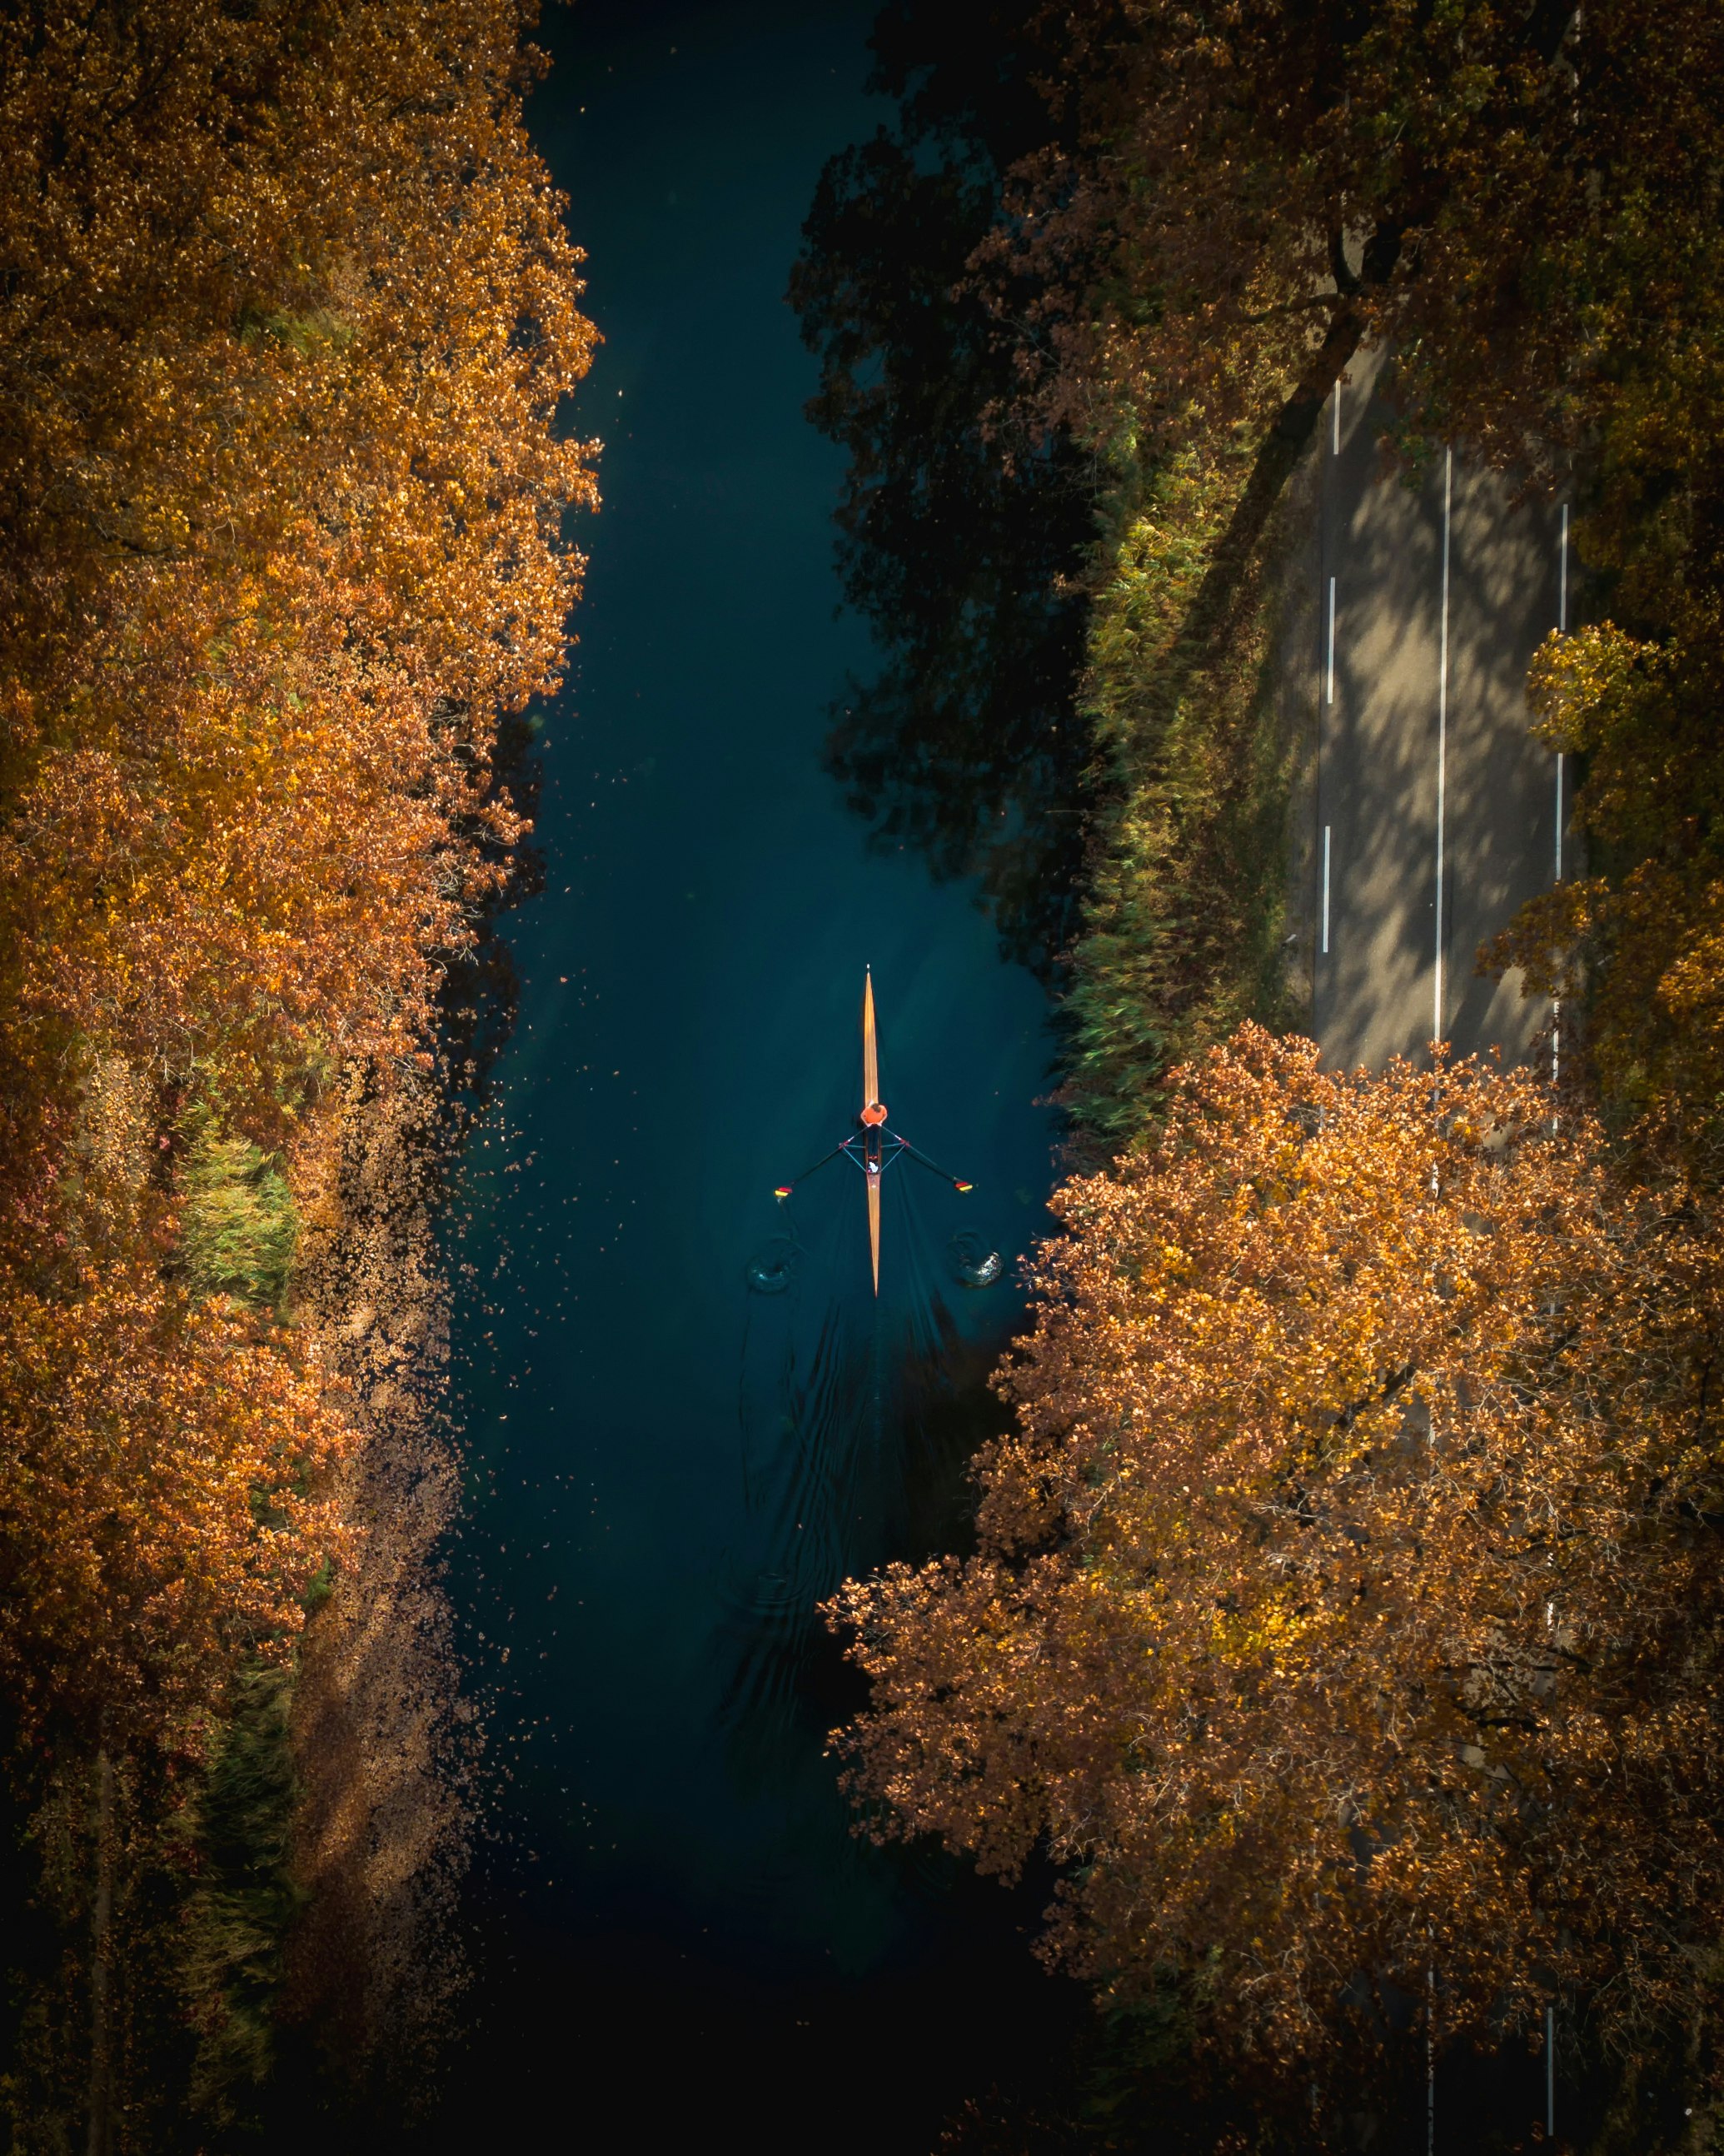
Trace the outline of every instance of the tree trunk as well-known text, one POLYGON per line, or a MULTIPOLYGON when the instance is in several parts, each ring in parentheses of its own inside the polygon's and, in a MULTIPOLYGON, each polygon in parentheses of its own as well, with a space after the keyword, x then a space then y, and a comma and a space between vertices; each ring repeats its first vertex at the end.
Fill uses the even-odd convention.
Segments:
POLYGON ((105 1743, 98 1751, 96 1764, 98 1829, 95 1892, 92 1915, 90 1981, 91 2029, 86 2156, 110 2156, 112 2143, 112 1926, 114 1890, 115 1773, 110 1756, 105 1743))
POLYGON ((1338 293, 1345 302, 1331 319, 1322 343, 1310 359, 1260 447, 1249 478, 1216 546, 1188 617, 1184 639, 1188 670, 1201 667, 1224 649, 1233 633, 1247 568, 1277 502, 1315 429, 1325 402, 1360 346, 1366 323, 1350 301, 1354 294, 1386 284, 1402 254, 1404 223, 1398 221, 1380 223, 1366 240, 1361 269, 1355 273, 1347 262, 1343 236, 1338 230, 1332 238, 1331 257, 1338 293))

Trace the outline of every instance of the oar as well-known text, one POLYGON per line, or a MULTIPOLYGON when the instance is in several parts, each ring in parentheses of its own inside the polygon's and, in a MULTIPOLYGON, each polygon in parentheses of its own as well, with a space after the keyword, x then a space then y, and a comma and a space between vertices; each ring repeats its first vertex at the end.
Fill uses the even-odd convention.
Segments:
POLYGON ((903 1139, 895 1133, 887 1132, 911 1157, 943 1179, 947 1181, 960 1193, 968 1193, 975 1188, 972 1182, 953 1176, 909 1142, 903 1139))
MULTIPOLYGON (((866 1121, 879 1102, 877 1045, 871 968, 865 968, 863 1021, 864 1050, 864 1116, 866 1121)), ((879 1165, 875 1162, 867 1177, 867 1202, 874 1294, 878 1297, 880 1263, 880 1188, 879 1165)))
POLYGON ((876 1105, 879 1100, 879 1086, 875 1006, 871 980, 871 969, 865 968, 863 1019, 864 1051, 864 1096, 862 1106, 865 1111, 876 1105))
POLYGON ((774 1195, 782 1201, 788 1199, 792 1194, 796 1184, 806 1180, 833 1158, 847 1149, 848 1141, 839 1143, 791 1183, 774 1187, 774 1195))

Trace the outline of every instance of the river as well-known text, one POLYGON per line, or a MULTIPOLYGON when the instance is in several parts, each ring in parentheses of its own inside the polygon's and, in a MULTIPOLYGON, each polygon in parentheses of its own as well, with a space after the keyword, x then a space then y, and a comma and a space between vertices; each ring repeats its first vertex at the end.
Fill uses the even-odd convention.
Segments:
POLYGON ((529 113, 591 259, 588 305, 605 337, 577 423, 603 439, 603 511, 581 532, 592 566, 569 685, 543 717, 542 891, 509 918, 520 1012, 462 1171, 455 1367, 472 1485, 452 1576, 475 1680, 488 1695, 493 1790, 469 1897, 481 1971, 445 2117, 453 2142, 514 2131, 574 2102, 570 2138, 603 2108, 649 2151, 741 2138, 750 2149, 923 2154, 959 2103, 1006 2083, 1073 2006, 1028 1953, 1037 1906, 926 1851, 880 1852, 854 1839, 823 1740, 856 1695, 813 1609, 847 1572, 957 1543, 964 1530, 963 1453, 996 1414, 979 1382, 1022 1308, 1008 1268, 1043 1228, 1054 1163, 1044 994, 1007 963, 968 886, 934 884, 918 856, 875 850, 820 763, 830 700, 871 658, 864 629, 836 613, 831 523, 841 465, 801 415, 815 377, 782 292, 824 160, 883 116, 864 94, 869 7, 639 4, 554 11, 542 32, 557 64, 529 113), (895 1127, 977 1188, 966 1197, 900 1160, 885 1183, 881 1296, 870 1294, 862 1178, 840 1158, 781 1209, 772 1191, 851 1129, 860 1087, 859 1014, 865 965, 879 994, 882 1086, 895 1127), (967 1230, 1008 1270, 991 1289, 959 1280, 952 1239, 967 1230))

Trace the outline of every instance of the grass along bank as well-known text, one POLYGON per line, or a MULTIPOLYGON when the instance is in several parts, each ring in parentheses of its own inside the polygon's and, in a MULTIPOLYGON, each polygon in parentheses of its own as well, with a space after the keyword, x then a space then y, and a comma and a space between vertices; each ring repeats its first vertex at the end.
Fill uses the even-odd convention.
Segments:
POLYGON ((1145 457, 1128 424, 1120 429, 1109 459, 1119 477, 1103 508, 1079 712, 1093 740, 1095 801, 1081 912, 1064 1008, 1068 1032, 1065 1098, 1084 1137, 1111 1153, 1130 1147, 1153 1121, 1166 1073, 1250 1019, 1279 1030, 1298 1024, 1306 1004, 1306 977, 1290 936, 1289 867, 1298 835, 1290 828, 1311 723, 1293 652, 1308 598, 1289 538, 1308 466, 1244 549, 1231 558, 1226 547, 1259 448, 1243 433, 1218 443, 1201 437, 1171 455, 1145 457))

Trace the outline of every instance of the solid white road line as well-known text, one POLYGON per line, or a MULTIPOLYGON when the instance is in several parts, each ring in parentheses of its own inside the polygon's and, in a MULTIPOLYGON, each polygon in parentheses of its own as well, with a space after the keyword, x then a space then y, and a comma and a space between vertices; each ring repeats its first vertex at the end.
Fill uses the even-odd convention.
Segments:
POLYGON ((1337 377, 1335 385, 1332 403, 1332 429, 1331 454, 1338 455, 1340 449, 1340 437, 1342 381, 1337 377))
MULTIPOLYGON (((1558 884, 1563 880, 1564 803, 1565 757, 1560 750, 1556 756, 1555 785, 1554 880, 1558 884)), ((1559 543, 1558 634, 1567 634, 1569 507, 1566 504, 1562 506, 1559 543)), ((1552 1040, 1552 1084, 1554 1088, 1560 1081, 1561 1027, 1562 1004, 1559 998, 1553 999, 1552 1040)))
POLYGON ((1563 875, 1563 840, 1562 826, 1564 800, 1564 755, 1558 751, 1556 761, 1555 787, 1555 805, 1556 825, 1554 847, 1554 880, 1560 883, 1563 875))
POLYGON ((1566 504, 1562 506, 1559 554, 1558 631, 1564 635, 1567 632, 1569 507, 1566 504))
POLYGON ((1332 706, 1334 701, 1335 681, 1337 578, 1332 575, 1329 580, 1327 619, 1327 639, 1326 703, 1332 706))
POLYGON ((1439 1045, 1444 1038, 1444 923, 1446 793, 1446 743, 1452 486, 1452 451, 1445 450, 1439 647, 1439 719, 1435 867, 1435 904, 1433 1041, 1439 1045))
POLYGON ((1331 827, 1326 824, 1323 834, 1322 891, 1321 903, 1321 952, 1326 955, 1330 948, 1330 917, 1331 827))

